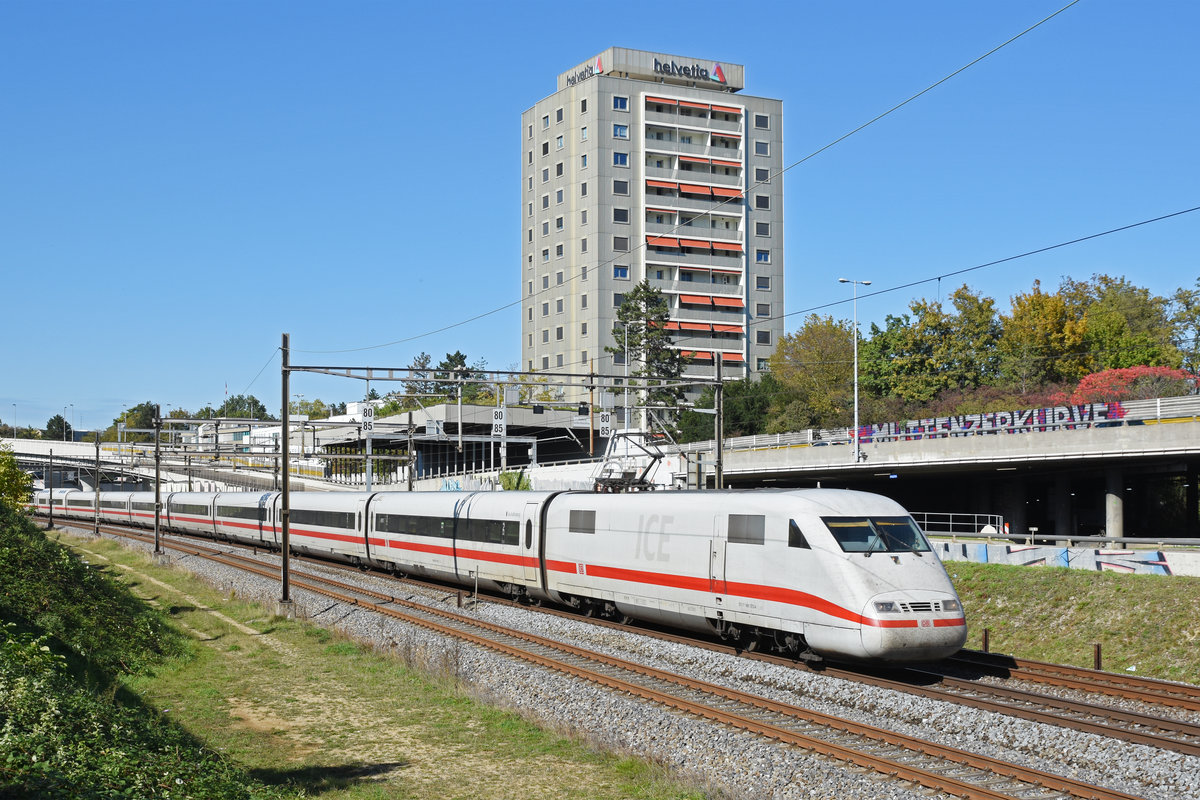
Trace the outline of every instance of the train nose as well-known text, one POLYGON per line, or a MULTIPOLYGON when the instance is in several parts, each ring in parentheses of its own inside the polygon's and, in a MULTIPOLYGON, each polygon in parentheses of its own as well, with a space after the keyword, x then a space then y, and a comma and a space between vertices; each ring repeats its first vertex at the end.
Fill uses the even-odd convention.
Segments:
POLYGON ((870 658, 897 661, 927 661, 945 658, 957 652, 966 642, 967 630, 960 602, 953 594, 940 592, 924 592, 919 594, 892 592, 874 596, 868 600, 862 612, 863 623, 861 630, 863 648, 870 658))

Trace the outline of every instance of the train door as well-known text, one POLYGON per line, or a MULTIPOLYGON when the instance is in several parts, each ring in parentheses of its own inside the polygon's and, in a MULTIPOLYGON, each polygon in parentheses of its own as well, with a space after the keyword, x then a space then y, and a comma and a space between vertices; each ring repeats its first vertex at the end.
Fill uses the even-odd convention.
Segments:
POLYGON ((526 503, 522 515, 520 542, 520 553, 524 579, 527 584, 537 585, 539 573, 539 554, 538 547, 541 536, 539 510, 539 503, 526 503))
POLYGON ((727 517, 722 514, 714 521, 714 534, 710 543, 710 557, 709 561, 710 583, 710 591, 715 594, 723 596, 726 592, 726 552, 727 540, 725 528, 727 517))

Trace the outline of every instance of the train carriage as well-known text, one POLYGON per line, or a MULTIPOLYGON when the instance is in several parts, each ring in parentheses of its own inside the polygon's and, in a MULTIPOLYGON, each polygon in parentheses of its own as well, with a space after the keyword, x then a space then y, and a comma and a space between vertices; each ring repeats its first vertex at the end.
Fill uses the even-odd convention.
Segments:
MULTIPOLYGON (((186 492, 175 492, 167 494, 163 502, 163 508, 160 514, 160 526, 184 532, 202 535, 211 538, 215 536, 213 517, 213 506, 215 497, 214 493, 186 492)), ((153 510, 151 509, 150 524, 153 525, 153 510)))
POLYGON ((279 546, 279 533, 276 524, 279 494, 274 492, 222 492, 217 494, 214 503, 214 530, 217 537, 255 545, 279 546))
MULTIPOLYGON (((369 563, 370 558, 364 524, 367 502, 374 495, 360 492, 336 493, 297 492, 290 495, 289 540, 293 549, 359 564, 369 563)), ((279 499, 276 495, 273 534, 279 535, 281 521, 279 515, 279 499)))
MULTIPOLYGON (((155 493, 150 491, 131 492, 129 497, 130 517, 132 524, 144 527, 153 527, 155 518, 155 493)), ((160 512, 160 524, 164 524, 165 514, 160 512)))

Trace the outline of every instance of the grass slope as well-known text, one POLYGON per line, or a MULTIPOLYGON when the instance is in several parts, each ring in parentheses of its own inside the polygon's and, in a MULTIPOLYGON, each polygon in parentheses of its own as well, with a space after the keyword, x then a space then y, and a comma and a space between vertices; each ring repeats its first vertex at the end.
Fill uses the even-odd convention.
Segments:
POLYGON ((990 649, 1020 657, 1090 667, 1093 662, 1093 643, 1101 643, 1104 669, 1115 672, 1130 671, 1149 676, 1192 683, 1200 682, 1200 622, 1195 610, 1200 607, 1200 578, 1095 572, 1059 568, 949 562, 945 563, 963 602, 970 632, 967 647, 981 648, 983 629, 990 629, 990 649))

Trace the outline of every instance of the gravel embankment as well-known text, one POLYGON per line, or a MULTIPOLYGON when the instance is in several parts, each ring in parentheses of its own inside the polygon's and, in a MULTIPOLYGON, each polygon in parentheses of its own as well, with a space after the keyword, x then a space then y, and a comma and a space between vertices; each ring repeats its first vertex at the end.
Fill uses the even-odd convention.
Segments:
MULTIPOLYGON (((548 727, 580 736, 598 745, 669 766, 693 780, 734 797, 813 798, 837 797, 852 800, 927 800, 929 793, 873 773, 863 772, 833 760, 693 718, 465 644, 458 643, 405 624, 295 590, 296 610, 316 623, 336 626, 353 638, 398 655, 434 673, 453 676, 478 698, 516 711, 548 727)), ((469 611, 481 618, 781 701, 1115 789, 1150 800, 1200 799, 1200 759, 868 686, 795 669, 769 665, 483 601, 469 611)), ((279 584, 197 558, 178 562, 228 593, 270 604, 279 598, 279 584)), ((383 578, 366 574, 351 579, 339 571, 337 578, 422 602, 454 606, 454 593, 404 588, 403 594, 383 578)), ((319 569, 307 564, 295 567, 307 572, 319 569)))

